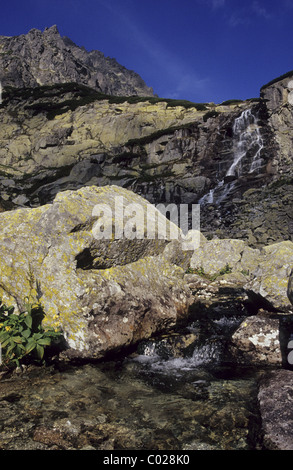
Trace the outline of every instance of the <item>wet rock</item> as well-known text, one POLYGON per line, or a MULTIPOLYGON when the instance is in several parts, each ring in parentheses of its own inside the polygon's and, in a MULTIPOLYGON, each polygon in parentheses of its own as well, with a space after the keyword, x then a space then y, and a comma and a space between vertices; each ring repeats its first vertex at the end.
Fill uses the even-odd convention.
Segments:
POLYGON ((245 364, 269 366, 283 366, 283 356, 280 341, 280 320, 264 316, 253 316, 245 319, 233 334, 231 339, 230 350, 236 362, 240 364, 245 364))
POLYGON ((172 358, 177 358, 191 356, 195 346, 195 343, 198 339, 198 334, 192 331, 188 331, 183 332, 179 332, 167 335, 162 335, 161 337, 146 341, 142 341, 139 345, 137 352, 140 354, 149 355, 157 355, 165 359, 172 358))
POLYGON ((292 392, 293 386, 293 375, 292 371, 286 370, 277 370, 269 373, 261 382, 259 389, 258 398, 262 421, 263 441, 265 450, 293 450, 293 408, 292 404, 293 398, 292 392))

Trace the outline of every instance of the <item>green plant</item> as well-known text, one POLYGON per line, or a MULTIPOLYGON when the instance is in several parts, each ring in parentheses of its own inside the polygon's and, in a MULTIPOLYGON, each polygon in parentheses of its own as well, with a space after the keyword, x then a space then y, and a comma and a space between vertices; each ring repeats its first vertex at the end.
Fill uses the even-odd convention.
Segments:
POLYGON ((249 277, 249 270, 247 270, 243 269, 242 271, 241 269, 241 274, 242 274, 247 277, 248 275, 249 277))
POLYGON ((230 99, 228 100, 227 100, 221 103, 222 106, 228 105, 232 105, 241 103, 244 101, 240 99, 230 99))
POLYGON ((206 275, 203 267, 201 266, 197 268, 193 268, 189 267, 186 271, 187 274, 196 274, 200 276, 204 276, 206 275))
POLYGON ((290 71, 270 81, 266 84, 261 87, 261 91, 262 91, 266 88, 279 81, 289 77, 293 76, 293 70, 290 71))
POLYGON ((112 162, 115 163, 123 164, 123 163, 127 164, 127 163, 132 161, 133 159, 138 158, 141 156, 137 154, 132 152, 122 152, 122 153, 117 155, 113 157, 112 162))
POLYGON ((203 121, 206 122, 207 122, 208 119, 217 117, 219 114, 219 112, 217 111, 210 111, 206 113, 203 117, 203 121))
POLYGON ((33 360, 42 361, 44 357, 45 348, 60 339, 61 335, 60 331, 52 328, 43 329, 42 325, 42 321, 45 315, 41 304, 34 304, 30 303, 28 297, 25 300, 25 311, 15 315, 13 306, 7 306, 0 301, 0 341, 2 352, 2 358, 4 363, 8 365, 14 363, 19 367, 22 360, 33 360))
POLYGON ((223 268, 219 271, 219 275, 221 275, 228 274, 232 272, 232 269, 228 263, 227 263, 224 268, 223 268))
POLYGON ((196 122, 190 122, 185 124, 162 129, 161 129, 150 134, 146 136, 141 137, 128 140, 125 144, 125 146, 132 146, 136 145, 141 146, 151 143, 155 140, 161 137, 166 135, 173 134, 177 131, 181 130, 188 129, 192 130, 197 124, 196 122))
POLYGON ((207 280, 214 281, 220 276, 231 273, 232 272, 232 268, 230 267, 228 263, 227 263, 224 268, 213 274, 204 273, 206 272, 202 266, 195 268, 193 268, 189 267, 186 271, 186 273, 191 274, 196 274, 203 277, 207 279, 207 280))

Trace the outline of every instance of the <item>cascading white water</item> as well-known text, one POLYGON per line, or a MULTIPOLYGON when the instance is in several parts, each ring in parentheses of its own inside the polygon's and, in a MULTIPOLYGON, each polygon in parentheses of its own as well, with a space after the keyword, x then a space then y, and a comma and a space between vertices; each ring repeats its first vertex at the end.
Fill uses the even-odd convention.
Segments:
POLYGON ((257 119, 250 109, 243 111, 240 117, 236 118, 234 124, 233 129, 234 151, 234 160, 227 172, 227 176, 241 176, 242 173, 242 169, 241 165, 244 158, 250 151, 254 149, 254 154, 249 172, 258 170, 262 162, 260 155, 264 144, 260 132, 257 119))
POLYGON ((258 121, 251 109, 244 110, 239 117, 235 119, 233 127, 233 161, 226 173, 225 178, 218 183, 215 188, 212 189, 200 199, 199 204, 213 203, 218 204, 222 202, 225 199, 235 186, 237 179, 238 178, 243 175, 243 164, 247 155, 251 160, 251 155, 253 154, 248 174, 258 171, 262 164, 261 152, 263 148, 264 143, 259 130, 258 121), (226 177, 235 177, 234 181, 225 182, 226 177))

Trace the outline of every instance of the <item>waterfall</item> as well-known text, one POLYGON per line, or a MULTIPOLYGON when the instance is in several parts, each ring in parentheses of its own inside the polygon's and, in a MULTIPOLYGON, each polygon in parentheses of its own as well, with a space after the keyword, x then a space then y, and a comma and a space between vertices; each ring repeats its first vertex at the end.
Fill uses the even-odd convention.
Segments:
POLYGON ((244 110, 239 117, 235 119, 233 127, 233 161, 226 173, 225 178, 220 181, 216 186, 200 199, 199 204, 213 203, 218 204, 222 202, 234 188, 239 177, 243 175, 243 163, 250 163, 248 173, 258 172, 262 164, 261 152, 264 146, 264 143, 259 130, 258 121, 251 109, 244 110), (231 181, 226 182, 228 176, 229 177, 235 178, 231 181))

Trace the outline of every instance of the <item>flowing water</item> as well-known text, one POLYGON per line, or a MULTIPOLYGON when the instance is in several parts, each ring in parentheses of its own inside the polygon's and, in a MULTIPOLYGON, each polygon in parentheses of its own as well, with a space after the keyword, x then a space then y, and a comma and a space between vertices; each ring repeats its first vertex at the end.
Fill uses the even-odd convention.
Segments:
POLYGON ((232 315, 194 321, 181 336, 177 333, 172 336, 142 343, 136 352, 127 357, 101 363, 71 366, 58 363, 45 369, 30 368, 20 376, 3 377, 0 381, 0 449, 34 449, 151 450, 243 450, 258 449, 260 445, 260 420, 257 402, 257 383, 262 371, 236 366, 230 360, 227 348, 229 337, 243 318, 232 315), (178 339, 191 337, 195 340, 183 354, 171 347, 178 339))
POLYGON ((239 117, 235 119, 233 127, 233 160, 226 173, 225 177, 219 183, 200 199, 199 204, 213 203, 220 204, 230 194, 235 187, 237 180, 245 171, 250 174, 259 172, 263 162, 261 155, 264 144, 260 131, 257 119, 250 108, 241 113, 239 117))

